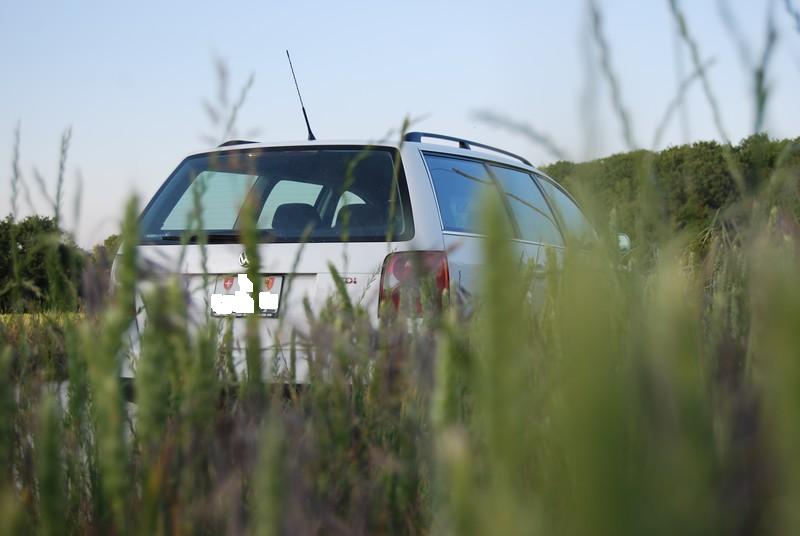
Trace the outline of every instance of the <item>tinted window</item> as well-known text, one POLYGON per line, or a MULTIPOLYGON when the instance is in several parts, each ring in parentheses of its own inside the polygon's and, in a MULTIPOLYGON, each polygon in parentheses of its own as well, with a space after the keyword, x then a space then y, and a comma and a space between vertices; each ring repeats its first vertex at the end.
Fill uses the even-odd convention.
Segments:
POLYGON ((280 205, 288 203, 302 203, 308 205, 314 206, 322 189, 322 185, 314 183, 310 183, 287 180, 280 180, 274 186, 267 197, 262 210, 259 216, 257 226, 260 229, 272 229, 273 218, 276 210, 280 205))
POLYGON ((340 219, 341 211, 344 207, 353 207, 356 205, 363 205, 367 204, 357 195, 348 191, 341 195, 337 203, 333 218, 334 225, 339 225, 343 223, 340 219))
POLYGON ((196 204, 195 198, 198 198, 203 217, 203 228, 207 230, 214 229, 233 228, 237 214, 237 209, 252 186, 256 177, 252 175, 222 172, 202 171, 178 199, 169 213, 160 226, 160 230, 186 230, 190 224, 190 220, 196 204))
POLYGON ((432 178, 437 200, 445 230, 476 233, 481 232, 480 225, 481 221, 480 215, 482 203, 487 195, 497 195, 497 190, 484 165, 478 162, 435 155, 425 155, 426 161, 432 178))
POLYGON ((499 183, 503 191, 518 226, 520 239, 526 240, 543 244, 558 245, 563 245, 563 241, 550 209, 541 192, 530 175, 524 172, 497 166, 490 166, 492 173, 499 183))
POLYGON ((566 231, 570 237, 577 240, 582 244, 587 244, 597 239, 596 233, 592 225, 579 208, 562 190, 546 179, 540 177, 539 182, 560 217, 566 231))
POLYGON ((171 176, 144 211, 141 221, 144 243, 171 240, 187 229, 198 193, 204 227, 217 242, 237 242, 245 198, 254 206, 261 240, 290 242, 300 239, 310 229, 310 241, 339 241, 343 240, 382 241, 390 233, 395 240, 409 240, 413 234, 407 190, 401 167, 398 175, 394 164, 395 150, 386 148, 332 148, 256 149, 215 152, 186 159, 171 176), (346 207, 348 215, 346 235, 338 220, 343 220, 339 215, 346 207))

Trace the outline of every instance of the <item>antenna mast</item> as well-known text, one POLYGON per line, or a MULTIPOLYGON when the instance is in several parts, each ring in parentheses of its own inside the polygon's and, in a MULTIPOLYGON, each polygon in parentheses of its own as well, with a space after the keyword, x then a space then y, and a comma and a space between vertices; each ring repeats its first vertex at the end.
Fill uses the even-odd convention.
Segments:
POLYGON ((300 102, 302 111, 304 117, 308 132, 308 140, 311 141, 317 140, 316 139, 311 129, 310 125, 306 111, 299 88, 288 49, 287 48, 286 52, 293 78, 294 82, 300 102))

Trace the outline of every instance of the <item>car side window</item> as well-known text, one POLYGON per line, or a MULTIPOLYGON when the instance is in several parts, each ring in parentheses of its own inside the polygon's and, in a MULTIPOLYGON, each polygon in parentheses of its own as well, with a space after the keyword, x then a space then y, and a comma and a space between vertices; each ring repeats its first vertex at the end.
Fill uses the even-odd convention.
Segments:
POLYGON ((532 176, 525 172, 495 165, 490 165, 491 173, 499 183, 518 226, 519 236, 522 240, 530 241, 542 244, 563 246, 563 240, 551 210, 532 176))
POLYGON ((442 220, 444 230, 460 232, 481 233, 481 208, 485 198, 490 195, 498 195, 496 187, 483 164, 477 161, 427 154, 425 158, 431 175, 442 220))
POLYGON ((336 206, 333 218, 333 222, 334 226, 338 223, 341 210, 346 206, 362 205, 366 204, 364 200, 361 197, 354 193, 346 190, 340 197, 336 206))
POLYGON ((545 178, 539 177, 539 183, 548 197, 561 220, 568 235, 583 245, 587 245, 597 240, 597 235, 593 226, 573 200, 558 187, 545 178))

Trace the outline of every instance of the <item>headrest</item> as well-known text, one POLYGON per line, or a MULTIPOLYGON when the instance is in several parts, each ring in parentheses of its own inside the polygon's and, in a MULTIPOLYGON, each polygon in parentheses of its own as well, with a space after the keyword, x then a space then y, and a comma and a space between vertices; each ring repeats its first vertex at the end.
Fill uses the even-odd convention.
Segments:
POLYGON ((385 225, 387 218, 375 207, 365 204, 351 204, 342 208, 337 218, 336 227, 344 227, 345 213, 349 214, 348 226, 352 228, 381 226, 385 225))
POLYGON ((301 233, 308 226, 315 229, 321 222, 319 215, 316 210, 312 205, 303 203, 287 203, 278 206, 273 216, 272 225, 273 230, 285 233, 301 233))

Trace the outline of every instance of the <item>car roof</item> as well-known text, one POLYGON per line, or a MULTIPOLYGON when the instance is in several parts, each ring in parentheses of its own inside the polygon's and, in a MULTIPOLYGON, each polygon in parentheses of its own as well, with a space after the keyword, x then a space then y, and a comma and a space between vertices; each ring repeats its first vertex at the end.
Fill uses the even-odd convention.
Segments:
POLYGON ((369 146, 394 148, 405 147, 417 147, 420 151, 474 158, 524 169, 545 175, 542 171, 526 162, 521 157, 513 158, 500 153, 494 152, 490 149, 474 148, 466 149, 446 143, 436 143, 394 140, 362 140, 307 140, 264 142, 237 140, 232 140, 216 147, 192 153, 187 156, 193 156, 217 152, 235 151, 249 149, 315 147, 348 146, 369 146))

